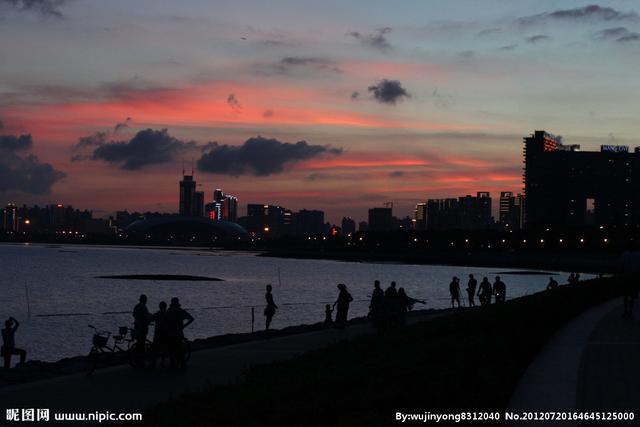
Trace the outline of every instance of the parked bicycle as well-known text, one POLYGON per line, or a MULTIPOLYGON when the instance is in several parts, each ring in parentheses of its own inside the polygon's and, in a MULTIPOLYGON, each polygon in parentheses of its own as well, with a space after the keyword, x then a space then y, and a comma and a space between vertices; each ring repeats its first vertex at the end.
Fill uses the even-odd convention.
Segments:
POLYGON ((119 327, 118 334, 113 335, 108 331, 99 330, 92 325, 88 325, 94 332, 92 338, 92 346, 88 358, 90 364, 90 368, 86 375, 91 375, 97 368, 110 366, 124 363, 128 363, 133 366, 139 366, 141 358, 143 365, 146 360, 150 359, 152 353, 150 341, 146 340, 144 352, 137 352, 137 345, 133 336, 132 328, 124 327, 119 327), (113 344, 109 344, 110 339, 113 339, 113 344))

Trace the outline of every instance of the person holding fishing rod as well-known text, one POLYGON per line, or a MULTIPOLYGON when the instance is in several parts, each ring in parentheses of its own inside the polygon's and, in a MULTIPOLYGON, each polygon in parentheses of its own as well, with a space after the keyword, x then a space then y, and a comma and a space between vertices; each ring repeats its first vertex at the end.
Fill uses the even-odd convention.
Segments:
POLYGON ((272 285, 266 285, 266 291, 265 298, 267 304, 264 311, 264 314, 266 318, 266 330, 269 330, 270 325, 278 307, 275 303, 273 298, 272 289, 272 285))

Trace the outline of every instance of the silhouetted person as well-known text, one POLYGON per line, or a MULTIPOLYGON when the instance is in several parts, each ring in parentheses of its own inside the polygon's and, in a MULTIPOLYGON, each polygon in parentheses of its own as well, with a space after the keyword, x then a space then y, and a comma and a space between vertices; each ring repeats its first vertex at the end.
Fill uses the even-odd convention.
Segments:
POLYGON ((396 282, 392 281, 389 287, 385 290, 384 297, 384 306, 386 325, 392 327, 396 325, 398 321, 400 314, 400 310, 397 291, 396 286, 396 282))
POLYGON ((165 358, 168 352, 168 336, 167 313, 167 304, 164 300, 159 303, 159 310, 153 314, 152 319, 155 325, 154 329, 153 346, 153 352, 154 356, 153 367, 159 357, 161 361, 161 367, 164 367, 165 362, 165 358))
POLYGON ((471 307, 475 306, 475 302, 474 299, 476 292, 477 285, 477 281, 474 277, 473 274, 469 274, 469 279, 466 291, 467 291, 468 296, 469 306, 471 307))
POLYGON ((575 283, 578 284, 580 280, 580 273, 576 273, 575 276, 575 283))
POLYGON ((15 346, 15 334, 20 324, 15 318, 9 317, 5 322, 5 328, 1 331, 3 342, 0 352, 4 360, 4 368, 8 370, 11 366, 11 359, 13 355, 19 356, 19 363, 24 365, 26 358, 26 351, 15 346))
POLYGON ((333 310, 330 304, 326 304, 325 309, 325 316, 324 325, 328 326, 332 326, 334 324, 332 316, 333 310))
POLYGON ((638 288, 632 281, 627 279, 623 286, 623 303, 624 307, 623 318, 626 319, 631 319, 633 314, 633 310, 635 301, 638 297, 638 288))
POLYGON ((264 312, 266 319, 266 330, 269 330, 273 317, 275 314, 278 307, 275 303, 273 298, 272 291, 272 286, 267 284, 266 288, 266 292, 265 296, 266 302, 266 306, 264 312))
POLYGON ((569 277, 568 280, 568 284, 572 285, 576 283, 575 280, 575 273, 573 272, 571 272, 569 277))
POLYGON ((558 283, 553 277, 549 277, 549 282, 546 288, 548 290, 552 290, 557 288, 558 287, 558 283))
POLYGON ((379 280, 375 280, 374 285, 374 289, 371 298, 369 308, 369 316, 371 317, 374 327, 379 328, 384 326, 385 310, 385 298, 384 291, 381 289, 379 280))
POLYGON ((405 317, 406 313, 412 310, 415 303, 425 304, 425 301, 412 298, 406 294, 405 290, 401 287, 398 291, 398 300, 400 311, 400 323, 404 324, 405 317))
POLYGON ((349 292, 348 292, 345 284, 338 284, 337 287, 339 290, 339 294, 337 299, 333 306, 337 307, 335 323, 335 326, 340 329, 344 329, 346 324, 348 313, 350 303, 353 301, 353 298, 349 292))
POLYGON ((135 348, 141 361, 144 357, 145 345, 149 329, 149 324, 151 320, 151 315, 148 310, 146 305, 147 301, 147 296, 143 293, 139 298, 139 303, 133 308, 134 326, 133 337, 135 340, 135 348))
POLYGON ((495 295, 495 299, 496 303, 500 303, 505 302, 506 298, 506 284, 501 280, 500 276, 496 276, 495 281, 493 287, 493 292, 495 295))
POLYGON ((492 292, 493 292, 491 284, 487 277, 484 277, 479 287, 478 295, 480 303, 483 306, 490 305, 491 303, 492 292))
POLYGON ((173 296, 166 314, 167 334, 170 357, 171 368, 177 365, 180 369, 186 367, 184 342, 184 329, 194 321, 193 317, 181 307, 179 299, 173 296))
POLYGON ((455 307, 454 303, 457 302, 459 308, 460 306, 460 288, 458 280, 458 278, 454 276, 452 279, 451 283, 449 285, 449 289, 451 297, 451 302, 452 308, 455 307))

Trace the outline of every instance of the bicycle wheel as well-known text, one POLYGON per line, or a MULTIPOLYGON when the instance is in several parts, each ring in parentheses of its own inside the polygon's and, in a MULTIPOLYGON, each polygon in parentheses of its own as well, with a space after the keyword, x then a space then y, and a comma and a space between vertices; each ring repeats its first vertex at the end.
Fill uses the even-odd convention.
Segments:
POLYGON ((94 347, 91 350, 87 357, 89 365, 89 369, 87 372, 87 377, 93 374, 95 370, 101 367, 108 365, 108 360, 107 358, 109 354, 102 350, 94 347))

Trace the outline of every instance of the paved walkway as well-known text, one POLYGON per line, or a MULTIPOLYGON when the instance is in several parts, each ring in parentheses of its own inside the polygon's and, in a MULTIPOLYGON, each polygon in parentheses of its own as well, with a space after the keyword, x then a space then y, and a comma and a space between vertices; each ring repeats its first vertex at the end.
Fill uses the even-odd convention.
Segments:
MULTIPOLYGON (((636 411, 636 425, 640 424, 640 319, 640 315, 637 311, 634 320, 622 320, 622 299, 618 298, 591 309, 564 326, 546 346, 526 371, 511 400, 509 410, 517 412, 536 411, 552 412, 559 411, 579 412, 610 411, 636 411)), ((544 425, 578 426, 584 424, 580 421, 566 422, 544 422, 544 425)), ((542 426, 540 421, 524 422, 520 421, 505 424, 511 426, 542 426)), ((589 425, 603 424, 590 422, 589 425)))
MULTIPOLYGON (((5 408, 47 408, 60 411, 81 412, 109 411, 113 412, 138 411, 188 392, 199 391, 209 386, 232 383, 238 379, 244 369, 253 365, 291 358, 304 352, 360 336, 376 333, 369 323, 352 324, 344 330, 329 329, 250 342, 194 352, 185 371, 158 370, 154 371, 136 371, 128 366, 115 367, 96 371, 92 376, 88 377, 83 373, 13 386, 0 388, 0 425, 4 422, 5 408)), ((422 313, 416 312, 407 318, 409 323, 427 320, 443 313, 422 313)))

